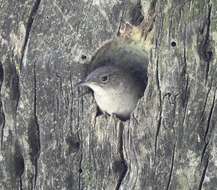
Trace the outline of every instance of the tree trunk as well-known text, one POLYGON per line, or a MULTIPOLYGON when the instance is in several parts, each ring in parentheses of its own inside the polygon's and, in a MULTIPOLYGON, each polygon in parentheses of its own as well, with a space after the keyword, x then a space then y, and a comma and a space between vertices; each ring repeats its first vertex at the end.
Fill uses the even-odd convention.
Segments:
POLYGON ((217 0, 167 0, 140 0, 107 0, 103 1, 97 0, 43 0, 0 0, 0 85, 1 89, 0 104, 0 135, 1 142, 0 165, 0 189, 7 190, 13 189, 28 190, 79 190, 83 189, 98 190, 106 189, 141 190, 213 190, 217 189, 217 102, 216 98, 217 76, 216 46, 217 36, 217 0), (121 62, 136 67, 136 62, 142 62, 147 69, 148 84, 144 93, 130 119, 124 122, 114 116, 98 115, 96 104, 91 93, 86 94, 85 89, 76 88, 76 84, 94 67, 111 60, 115 62, 121 62))

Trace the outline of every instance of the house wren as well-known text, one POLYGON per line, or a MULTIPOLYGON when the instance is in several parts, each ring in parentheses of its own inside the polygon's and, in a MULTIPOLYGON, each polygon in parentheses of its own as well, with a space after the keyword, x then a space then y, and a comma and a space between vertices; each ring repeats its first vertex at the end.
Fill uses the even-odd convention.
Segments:
POLYGON ((137 79, 131 72, 131 71, 119 66, 110 65, 104 66, 99 67, 90 73, 86 78, 79 86, 86 86, 92 89, 94 93, 95 100, 101 111, 110 114, 115 114, 120 118, 125 120, 128 119, 131 113, 135 108, 137 104, 139 98, 143 95, 144 91, 145 84, 137 79))

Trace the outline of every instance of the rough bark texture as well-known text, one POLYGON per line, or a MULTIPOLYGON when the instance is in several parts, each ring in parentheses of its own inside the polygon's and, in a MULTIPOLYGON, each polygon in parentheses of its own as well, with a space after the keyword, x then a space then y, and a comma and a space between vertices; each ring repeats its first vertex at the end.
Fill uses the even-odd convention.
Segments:
POLYGON ((217 0, 211 0, 151 0, 127 0, 72 0, 0 0, 0 85, 1 89, 0 104, 0 137, 1 141, 0 164, 0 189, 74 190, 88 189, 99 190, 105 189, 142 190, 217 190, 217 102, 216 98, 217 70, 216 48, 217 36, 217 0), (91 94, 84 94, 85 90, 75 88, 75 84, 88 72, 89 65, 100 64, 106 56, 101 52, 106 51, 107 46, 96 55, 97 50, 110 40, 114 40, 114 45, 109 46, 111 53, 110 57, 115 57, 115 61, 132 59, 131 67, 135 59, 144 60, 145 67, 148 59, 148 84, 143 97, 139 102, 129 121, 123 122, 112 116, 101 115, 97 117, 97 107, 91 94))

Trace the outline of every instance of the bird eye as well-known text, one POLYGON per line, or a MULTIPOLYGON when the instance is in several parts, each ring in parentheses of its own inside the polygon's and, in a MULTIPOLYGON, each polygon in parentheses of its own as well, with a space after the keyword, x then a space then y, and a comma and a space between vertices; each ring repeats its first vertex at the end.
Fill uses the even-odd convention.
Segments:
POLYGON ((107 75, 102 75, 104 76, 100 76, 102 77, 100 78, 103 83, 104 83, 108 82, 109 78, 109 76, 107 75))

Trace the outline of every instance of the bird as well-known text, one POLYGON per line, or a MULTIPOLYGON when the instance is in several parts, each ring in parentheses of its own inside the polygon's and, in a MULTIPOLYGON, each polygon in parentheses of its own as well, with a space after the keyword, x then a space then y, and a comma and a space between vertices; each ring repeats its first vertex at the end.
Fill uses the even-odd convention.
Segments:
POLYGON ((115 115, 119 118, 123 120, 129 119, 131 114, 135 108, 139 99, 143 96, 146 85, 144 81, 140 81, 129 69, 120 66, 114 65, 104 65, 98 67, 87 75, 87 76, 84 80, 80 82, 79 86, 84 86, 90 88, 93 92, 95 100, 100 110, 104 113, 111 115, 115 115))

